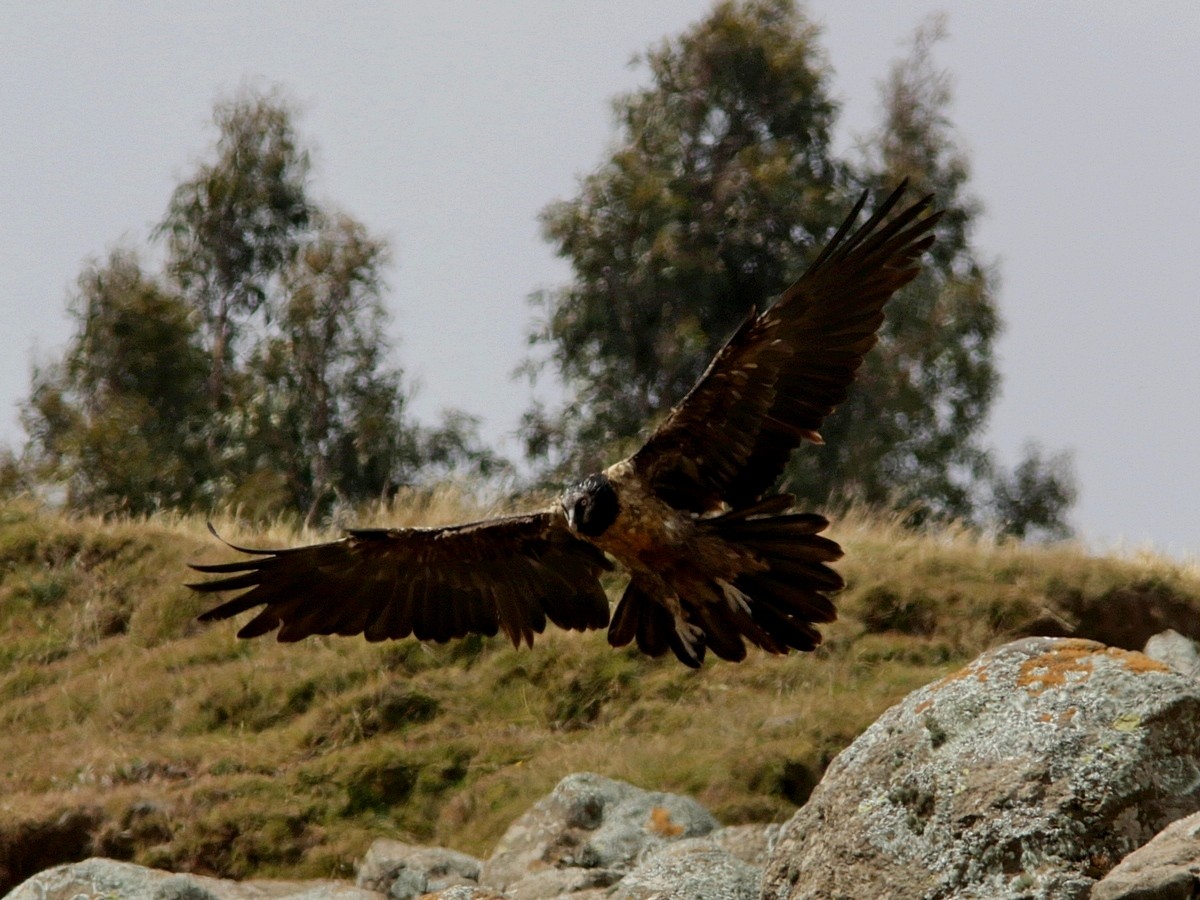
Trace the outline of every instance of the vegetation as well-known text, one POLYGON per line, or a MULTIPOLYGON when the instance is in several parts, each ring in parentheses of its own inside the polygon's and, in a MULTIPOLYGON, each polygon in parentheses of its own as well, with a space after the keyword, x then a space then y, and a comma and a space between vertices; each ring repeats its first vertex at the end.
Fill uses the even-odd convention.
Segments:
POLYGON ((309 197, 309 153, 295 130, 295 112, 279 94, 246 92, 217 103, 213 117, 219 135, 208 159, 176 187, 157 233, 166 255, 162 273, 146 272, 136 252, 124 247, 85 267, 69 306, 77 328, 61 359, 37 367, 22 419, 31 439, 23 460, 0 458, 0 491, 35 483, 63 485, 68 508, 96 512, 238 508, 247 515, 269 516, 287 509, 311 522, 342 505, 391 496, 400 486, 455 470, 484 475, 504 469, 504 463, 479 445, 471 418, 453 411, 435 428, 414 423, 407 412, 408 390, 387 338, 383 271, 389 255, 387 245, 349 215, 315 204, 309 197))
POLYGON ((549 205, 542 214, 545 236, 574 269, 571 283, 533 296, 543 320, 529 337, 536 354, 524 368, 534 376, 548 368, 568 385, 570 400, 555 411, 536 406, 525 416, 528 451, 551 469, 586 470, 635 445, 643 426, 681 399, 714 354, 752 308, 763 309, 800 273, 865 187, 879 196, 907 177, 917 195, 931 192, 944 215, 922 276, 891 303, 878 347, 870 353, 848 400, 823 429, 828 444, 796 454, 787 487, 811 504, 848 499, 907 509, 917 522, 932 517, 993 525, 1010 533, 1062 533, 1074 492, 1069 460, 1059 456, 1051 467, 1027 459, 1019 477, 1002 473, 980 439, 999 384, 993 343, 1001 327, 995 299, 996 273, 971 240, 980 205, 968 194, 969 166, 949 120, 950 83, 931 56, 942 27, 936 18, 916 32, 909 55, 895 63, 881 90, 882 122, 853 158, 836 157, 830 138, 837 114, 818 30, 792 0, 724 0, 700 22, 645 54, 650 84, 615 101, 617 132, 611 156, 581 182, 577 197, 549 205), (1041 502, 1022 507, 995 496, 1016 477, 1035 480, 1041 502))
MULTIPOLYGON (((231 875, 346 876, 376 836, 400 837, 485 855, 510 822, 569 772, 591 770, 650 788, 694 794, 725 823, 784 820, 802 803, 832 757, 894 701, 1012 635, 1057 628, 1115 640, 1107 626, 1128 627, 1141 611, 1163 628, 1163 610, 1193 624, 1200 609, 1200 570, 1150 556, 1094 558, 1069 545, 1033 547, 953 529, 917 534, 896 522, 854 514, 837 522, 832 534, 847 547, 839 618, 816 653, 774 658, 757 652, 738 666, 711 660, 701 671, 607 647, 603 634, 546 634, 534 649, 515 650, 499 638, 426 646, 410 641, 371 645, 359 639, 311 639, 296 645, 236 641, 232 625, 200 626, 194 618, 206 601, 182 586, 185 563, 224 556, 196 518, 138 520, 67 516, 12 500, 0 506, 0 797, 0 860, 30 834, 45 848, 48 830, 75 827, 82 836, 63 853, 98 853, 157 866, 231 875)), ((458 520, 490 511, 445 490, 405 493, 363 517, 396 524, 458 520)), ((264 531, 218 522, 224 536, 248 544, 311 541, 323 535, 281 522, 264 531)))
MULTIPOLYGON (((523 421, 527 454, 548 480, 596 469, 636 446, 655 419, 683 397, 720 345, 752 308, 763 309, 800 272, 864 188, 880 194, 906 178, 945 212, 923 272, 890 306, 878 347, 869 354, 848 399, 824 428, 827 444, 797 454, 785 478, 787 488, 808 504, 856 503, 907 510, 911 521, 960 521, 1023 537, 1064 537, 1075 490, 1070 456, 1032 448, 1012 472, 1004 471, 980 439, 998 387, 996 273, 971 240, 980 205, 968 194, 969 166, 950 123, 950 78, 932 60, 942 20, 927 22, 881 86, 882 121, 853 157, 837 157, 830 138, 838 114, 818 31, 793 0, 721 0, 700 22, 644 54, 650 84, 616 100, 618 135, 612 156, 582 182, 577 198, 549 205, 542 214, 546 236, 574 267, 573 283, 534 297, 545 318, 532 332, 531 376, 550 369, 566 384, 569 400, 557 411, 534 405, 523 421)), ((104 513, 231 509, 263 519, 286 511, 311 525, 342 509, 453 473, 487 477, 512 468, 479 443, 473 418, 452 410, 434 428, 417 424, 408 413, 409 388, 386 334, 384 273, 390 248, 352 216, 312 200, 311 153, 281 92, 244 91, 214 105, 215 143, 172 192, 156 232, 162 271, 148 271, 132 248, 118 248, 86 267, 69 302, 76 330, 62 356, 36 367, 22 417, 31 441, 21 454, 0 453, 0 496, 55 485, 71 510, 104 513)))

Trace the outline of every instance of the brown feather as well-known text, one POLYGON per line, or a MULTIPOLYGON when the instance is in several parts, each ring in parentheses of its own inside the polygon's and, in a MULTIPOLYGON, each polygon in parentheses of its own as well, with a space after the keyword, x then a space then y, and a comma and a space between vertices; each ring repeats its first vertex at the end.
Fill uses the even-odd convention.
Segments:
POLYGON ((192 585, 201 592, 240 590, 244 592, 200 615, 202 621, 225 619, 261 606, 257 615, 239 631, 240 637, 256 637, 277 628, 280 641, 294 641, 313 634, 365 634, 371 641, 415 635, 420 640, 445 641, 472 633, 493 635, 502 629, 515 644, 532 642, 549 621, 580 630, 604 627, 608 622, 608 606, 598 575, 612 566, 598 549, 571 534, 557 509, 437 529, 357 529, 338 541, 283 551, 233 547, 253 558, 227 563, 193 565, 197 571, 222 577, 192 585))
POLYGON ((703 513, 727 504, 736 508, 755 502, 777 479, 800 441, 818 439, 821 422, 843 401, 866 352, 875 344, 885 302, 918 273, 913 261, 930 244, 939 213, 927 214, 931 198, 926 197, 891 217, 906 189, 903 184, 856 230, 853 225, 865 202, 865 194, 812 265, 769 309, 757 315, 754 309, 722 349, 686 398, 673 410, 631 461, 662 498, 677 508, 703 513))

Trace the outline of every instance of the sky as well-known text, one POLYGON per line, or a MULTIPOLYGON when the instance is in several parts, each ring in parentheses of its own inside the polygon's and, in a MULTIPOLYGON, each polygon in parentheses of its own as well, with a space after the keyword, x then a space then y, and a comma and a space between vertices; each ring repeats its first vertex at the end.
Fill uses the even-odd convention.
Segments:
MULTIPOLYGON (((83 266, 120 244, 144 247, 173 190, 213 145, 212 103, 246 85, 281 85, 302 111, 298 130, 315 149, 315 197, 350 213, 392 244, 388 302, 400 363, 420 387, 414 409, 429 423, 450 406, 481 417, 483 436, 509 456, 519 455, 518 420, 534 395, 512 372, 527 353, 531 292, 565 282, 570 271, 541 237, 536 215, 548 202, 573 196, 579 178, 600 163, 614 136, 610 99, 648 82, 634 55, 703 17, 710 5, 699 0, 356 2, 121 0, 0 4, 0 277, 0 445, 23 443, 16 405, 28 395, 31 366, 60 355, 72 331, 66 301, 83 266)), ((998 304, 1007 327, 997 346, 1003 385, 985 439, 1010 466, 1026 441, 1073 452, 1081 493, 1071 521, 1096 550, 1149 546, 1190 560, 1200 554, 1200 222, 1200 65, 1195 50, 1200 14, 1197 3, 1013 0, 1003 4, 813 0, 805 8, 823 29, 834 94, 842 106, 837 140, 846 149, 879 119, 878 84, 924 18, 946 8, 949 34, 935 58, 954 78, 953 122, 973 167, 969 190, 984 204, 974 242, 1000 273, 998 304)))

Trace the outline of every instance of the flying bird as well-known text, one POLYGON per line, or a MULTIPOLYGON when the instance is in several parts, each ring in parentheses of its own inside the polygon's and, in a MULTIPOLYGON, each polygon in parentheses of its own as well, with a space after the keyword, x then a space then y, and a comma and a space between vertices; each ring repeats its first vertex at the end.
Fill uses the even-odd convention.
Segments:
POLYGON ((310 635, 364 635, 369 642, 409 637, 442 642, 476 633, 531 645, 548 621, 561 628, 582 631, 607 627, 614 648, 634 642, 643 653, 658 657, 670 650, 687 666, 700 667, 708 650, 724 660, 743 660, 747 642, 773 654, 812 650, 822 639, 815 625, 836 619, 831 596, 844 582, 829 564, 843 556, 838 544, 820 534, 829 522, 819 514, 792 511, 794 497, 774 489, 792 453, 803 441, 822 443, 819 426, 844 398, 867 352, 876 343, 886 301, 918 274, 918 256, 931 246, 937 218, 929 196, 898 210, 906 187, 903 183, 856 229, 867 196, 865 192, 821 253, 796 282, 762 313, 752 309, 688 394, 634 454, 573 484, 548 509, 446 527, 351 530, 339 541, 271 551, 230 546, 250 558, 190 567, 218 578, 189 585, 200 592, 243 591, 199 617, 206 622, 258 610, 237 635, 249 639, 278 629, 278 641, 296 641, 310 635), (612 615, 600 578, 617 562, 630 579, 612 615))

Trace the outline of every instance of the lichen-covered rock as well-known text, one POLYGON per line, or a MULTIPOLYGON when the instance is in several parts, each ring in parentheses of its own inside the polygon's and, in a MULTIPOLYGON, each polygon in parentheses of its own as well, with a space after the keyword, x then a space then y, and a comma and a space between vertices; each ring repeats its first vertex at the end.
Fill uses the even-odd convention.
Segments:
POLYGON ((765 865, 782 829, 781 824, 747 824, 723 827, 711 833, 709 837, 716 845, 747 864, 761 868, 765 865))
POLYGON ((1149 842, 1128 856, 1095 885, 1090 900, 1189 900, 1200 895, 1200 812, 1172 823, 1149 842))
POLYGON ((1200 684, 1141 654, 1074 639, 1028 638, 990 651, 959 671, 910 695, 888 711, 834 761, 807 803, 783 829, 763 877, 764 898, 1006 898, 1085 899, 1096 879, 1169 823, 1200 808, 1200 684))
POLYGON ((1147 642, 1143 652, 1150 657, 1164 663, 1174 670, 1189 677, 1200 679, 1200 643, 1173 630, 1169 629, 1151 637, 1147 642))
POLYGON ((468 885, 453 886, 434 892, 423 895, 421 900, 512 900, 506 895, 483 887, 468 885))
POLYGON ((715 819, 694 799, 674 794, 646 791, 629 784, 589 773, 578 773, 565 777, 551 793, 537 803, 511 825, 484 866, 479 882, 502 890, 529 875, 548 868, 610 869, 619 874, 627 871, 642 852, 675 840, 707 834, 719 826, 715 819))
POLYGON ((356 883, 359 887, 387 894, 393 900, 405 900, 452 886, 477 884, 482 866, 481 860, 460 852, 444 848, 416 846, 396 840, 380 838, 373 842, 359 867, 356 883))
POLYGON ((279 881, 259 880, 239 882, 194 875, 177 874, 106 859, 94 858, 48 869, 28 879, 6 896, 5 900, 170 900, 382 900, 382 895, 339 882, 329 881, 279 881))
POLYGON ((597 889, 606 889, 620 880, 625 873, 609 869, 595 868, 566 867, 543 869, 526 875, 508 886, 503 893, 510 900, 547 900, 597 889))
POLYGON ((682 841, 662 847, 646 856, 619 884, 611 896, 612 900, 758 900, 761 869, 747 864, 719 846, 709 837, 682 841))

